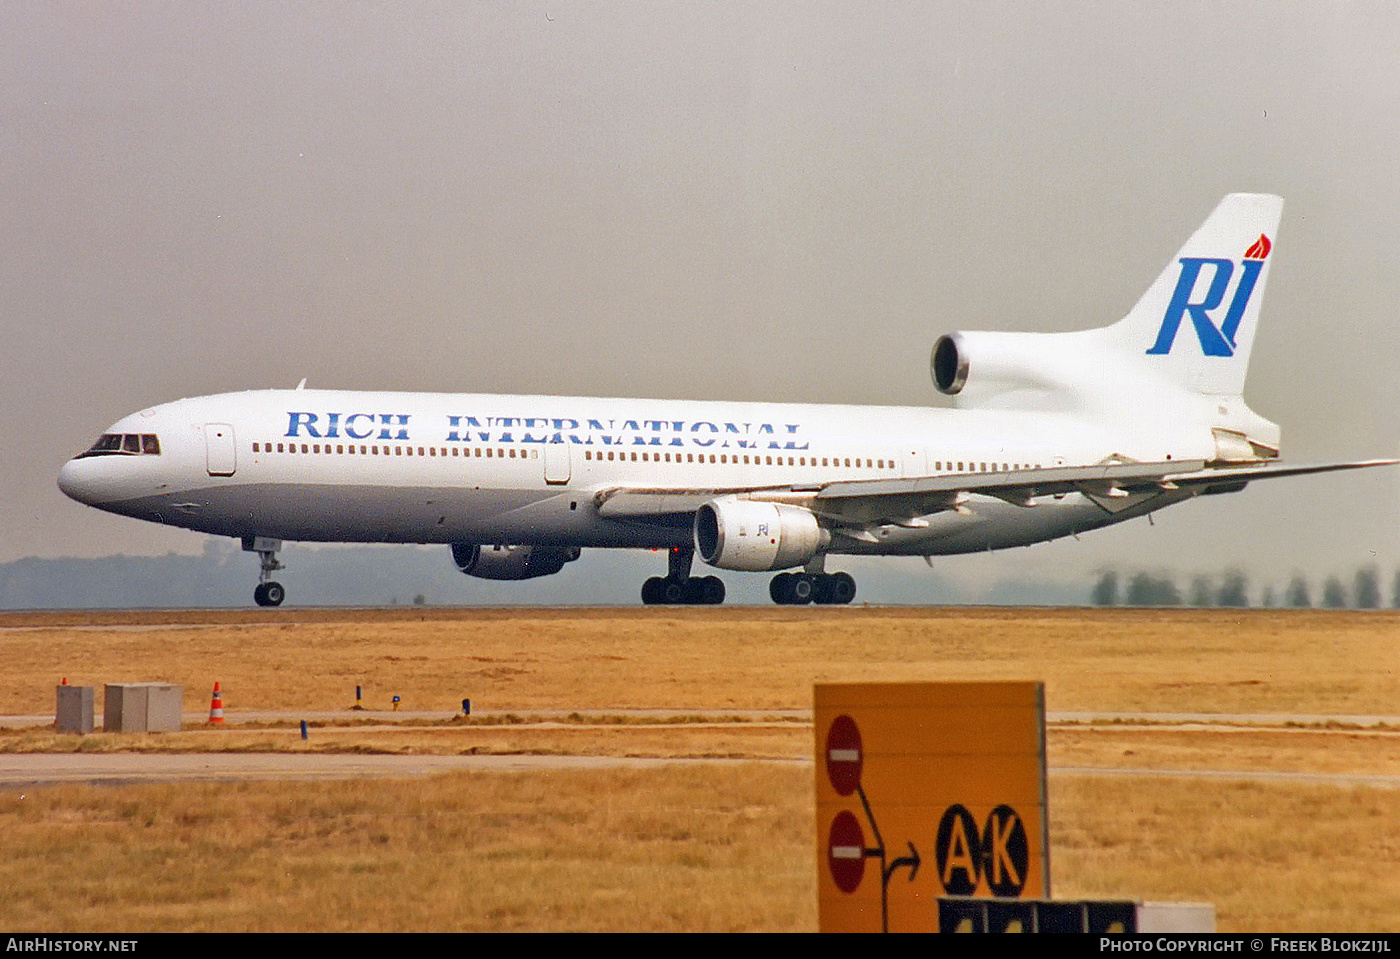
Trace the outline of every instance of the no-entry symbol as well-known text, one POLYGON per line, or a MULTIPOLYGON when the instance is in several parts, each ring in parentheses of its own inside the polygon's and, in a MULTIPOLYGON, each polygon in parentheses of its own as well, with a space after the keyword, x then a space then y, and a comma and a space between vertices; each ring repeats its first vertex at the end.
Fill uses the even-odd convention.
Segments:
POLYGON ((844 809, 836 815, 831 825, 828 843, 828 858, 831 874, 836 885, 844 893, 853 893, 860 884, 864 873, 866 854, 863 831, 854 814, 844 809))
POLYGON ((826 745, 826 766, 829 780, 838 794, 844 797, 849 795, 859 787, 863 763, 862 743, 859 730, 851 717, 843 714, 833 720, 829 729, 826 745))

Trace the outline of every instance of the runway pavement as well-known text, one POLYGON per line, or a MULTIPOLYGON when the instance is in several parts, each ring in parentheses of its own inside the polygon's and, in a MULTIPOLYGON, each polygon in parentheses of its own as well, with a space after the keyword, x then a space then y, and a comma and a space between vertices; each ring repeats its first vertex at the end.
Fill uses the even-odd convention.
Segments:
MULTIPOLYGON (((715 759, 514 754, 433 755, 285 752, 251 753, 242 751, 197 753, 78 752, 0 753, 0 789, 11 790, 56 783, 116 784, 161 781, 230 781, 250 779, 314 780, 365 777, 415 777, 460 770, 505 771, 566 769, 653 768, 674 764, 755 762, 811 764, 809 759, 715 759)), ((1400 727, 1400 717, 1255 714, 1151 713, 1072 713, 1047 713, 1049 724, 1069 726, 1098 723, 1130 723, 1136 727, 1259 727, 1303 733, 1323 727, 1400 727)), ((1400 788, 1400 776, 1258 771, 1074 767, 1050 767, 1050 776, 1177 777, 1400 788)), ((591 716, 643 715, 661 720, 702 715, 711 723, 731 720, 748 728, 764 720, 784 725, 811 721, 808 710, 621 710, 575 711, 528 711, 531 722, 549 726, 568 715, 572 728, 591 716)), ((362 724, 379 720, 386 724, 443 721, 455 715, 447 712, 251 712, 229 715, 227 724, 297 722, 362 724)), ((52 716, 0 716, 0 728, 37 728, 53 724, 52 716)), ((206 717, 194 713, 183 718, 196 726, 206 717)), ((473 715, 489 719, 490 711, 473 715)))

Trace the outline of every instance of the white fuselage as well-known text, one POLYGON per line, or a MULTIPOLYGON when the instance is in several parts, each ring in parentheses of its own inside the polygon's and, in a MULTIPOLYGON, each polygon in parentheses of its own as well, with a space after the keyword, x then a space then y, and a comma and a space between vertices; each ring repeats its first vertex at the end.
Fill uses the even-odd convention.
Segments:
MULTIPOLYGON (((689 521, 639 521, 601 515, 594 497, 605 490, 742 490, 815 487, 832 482, 1023 470, 1097 463, 1110 457, 1206 459, 1210 436, 1118 435, 1063 415, 992 411, 563 397, 285 390, 226 394, 175 401, 118 420, 107 433, 158 436, 159 455, 86 455, 64 466, 59 484, 71 497, 112 512, 219 535, 333 542, 532 544, 601 547, 665 547, 690 542, 689 521)), ((1026 544, 1101 526, 1146 510, 1109 511, 1082 495, 1072 494, 1023 507, 980 496, 972 509, 938 513, 922 528, 893 527, 875 543, 836 538, 828 552, 935 554, 1026 544)), ((1181 497, 1160 496, 1150 506, 1157 509, 1181 497)))

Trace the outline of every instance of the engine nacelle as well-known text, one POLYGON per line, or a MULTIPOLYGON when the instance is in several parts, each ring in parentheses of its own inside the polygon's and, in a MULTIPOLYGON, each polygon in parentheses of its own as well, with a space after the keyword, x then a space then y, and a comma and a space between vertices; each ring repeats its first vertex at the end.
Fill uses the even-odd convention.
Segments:
POLYGON ((958 396, 958 406, 1055 411, 1113 406, 1124 401, 1124 389, 1104 371, 1122 365, 1124 357, 1107 351, 1101 331, 1051 333, 953 332, 939 337, 931 351, 930 372, 934 386, 945 395, 958 396))
POLYGON ((489 580, 520 580, 556 574, 561 571, 565 564, 579 558, 581 552, 577 547, 495 546, 484 548, 478 544, 457 543, 451 545, 453 560, 459 570, 466 575, 489 580))
POLYGON ((776 570, 805 564, 830 541, 829 533, 819 527, 814 513, 795 506, 722 497, 703 504, 696 512, 693 529, 696 551, 706 563, 724 569, 748 571, 776 570))

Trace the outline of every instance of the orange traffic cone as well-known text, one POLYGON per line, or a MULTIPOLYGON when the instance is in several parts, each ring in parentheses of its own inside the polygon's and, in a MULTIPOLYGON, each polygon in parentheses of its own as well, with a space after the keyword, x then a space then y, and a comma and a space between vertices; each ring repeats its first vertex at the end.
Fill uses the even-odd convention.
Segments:
POLYGON ((220 683, 216 681, 213 691, 211 705, 209 720, 209 724, 213 724, 220 725, 224 724, 223 708, 220 683))

